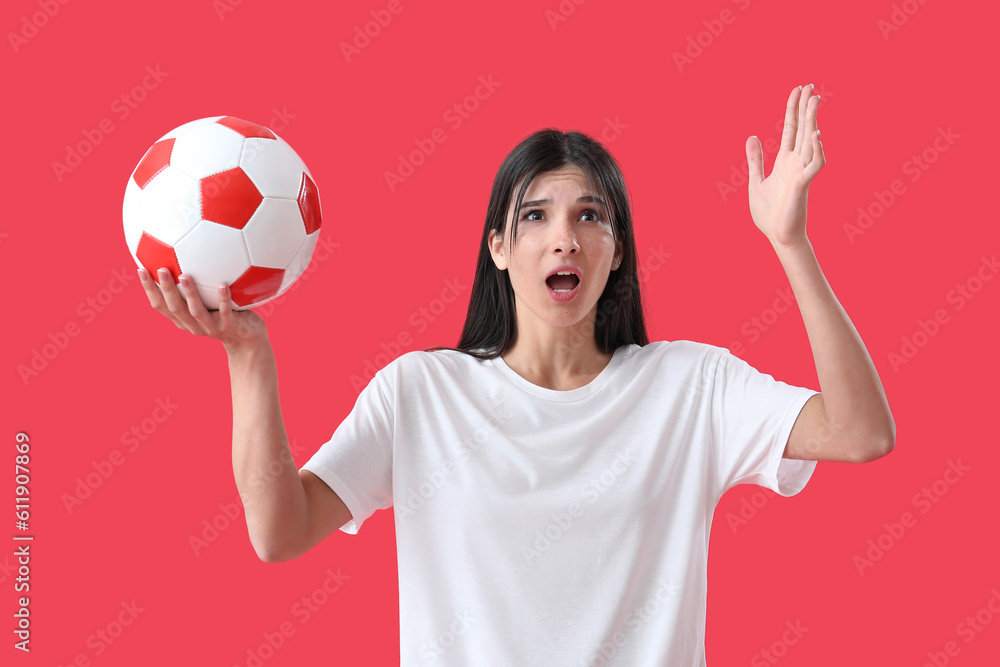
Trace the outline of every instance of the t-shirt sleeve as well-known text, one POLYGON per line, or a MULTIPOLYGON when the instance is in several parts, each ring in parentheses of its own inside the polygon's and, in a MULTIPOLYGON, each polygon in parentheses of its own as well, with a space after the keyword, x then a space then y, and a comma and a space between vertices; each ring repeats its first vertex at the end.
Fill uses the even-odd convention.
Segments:
POLYGON ((719 495, 739 484, 754 484, 768 488, 783 496, 792 496, 802 490, 811 477, 817 462, 782 458, 792 427, 806 401, 819 391, 790 385, 758 371, 723 347, 715 373, 712 414, 717 478, 722 484, 719 495))
POLYGON ((335 431, 332 436, 302 467, 318 476, 340 497, 351 512, 352 519, 339 529, 346 533, 356 535, 362 523, 378 509, 386 509, 392 506, 392 460, 394 391, 390 381, 379 371, 360 394, 352 410, 335 431))

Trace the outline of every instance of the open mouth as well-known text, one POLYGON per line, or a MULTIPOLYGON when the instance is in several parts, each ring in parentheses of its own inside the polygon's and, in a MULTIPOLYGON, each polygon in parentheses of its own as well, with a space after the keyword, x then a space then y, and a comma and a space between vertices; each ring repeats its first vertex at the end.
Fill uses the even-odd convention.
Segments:
POLYGON ((559 271, 549 276, 546 280, 547 291, 550 297, 557 302, 565 302, 573 300, 580 290, 581 284, 580 277, 572 271, 559 271))
POLYGON ((567 294, 576 289, 580 282, 579 277, 571 272, 560 272, 546 278, 546 283, 553 292, 567 294))

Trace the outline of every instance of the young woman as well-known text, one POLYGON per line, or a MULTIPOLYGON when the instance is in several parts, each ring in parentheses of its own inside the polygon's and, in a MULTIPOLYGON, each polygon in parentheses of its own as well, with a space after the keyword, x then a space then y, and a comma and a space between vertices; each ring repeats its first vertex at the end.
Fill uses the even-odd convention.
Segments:
POLYGON ((300 471, 294 466, 282 421, 273 355, 262 319, 251 311, 234 312, 223 284, 220 311, 208 313, 185 275, 178 286, 161 273, 161 289, 140 270, 151 305, 184 330, 221 340, 228 353, 234 408, 233 464, 254 548, 266 563, 299 557, 337 529, 353 535, 376 509, 394 508, 398 552, 402 664, 507 665, 704 665, 707 553, 713 510, 726 489, 752 482, 789 497, 802 490, 819 461, 871 462, 894 449, 895 427, 878 375, 865 347, 820 270, 805 230, 807 186, 826 162, 816 127, 818 100, 809 86, 790 92, 780 150, 771 175, 763 179, 761 145, 755 136, 748 140, 750 214, 784 266, 807 330, 823 393, 777 381, 719 347, 688 341, 647 342, 629 203, 621 170, 602 146, 581 133, 544 130, 527 137, 503 160, 492 189, 467 320, 458 347, 405 353, 376 374, 347 417, 300 471), (283 464, 283 474, 265 485, 253 483, 275 460, 283 464))

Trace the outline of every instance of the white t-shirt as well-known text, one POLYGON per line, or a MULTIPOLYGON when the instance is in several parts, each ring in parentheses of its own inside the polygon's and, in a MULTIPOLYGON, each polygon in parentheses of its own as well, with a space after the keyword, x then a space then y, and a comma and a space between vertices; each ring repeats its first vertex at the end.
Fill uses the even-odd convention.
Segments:
POLYGON ((811 476, 817 462, 781 459, 789 433, 806 399, 819 392, 774 380, 721 347, 681 340, 619 347, 602 373, 587 385, 567 392, 541 388, 518 375, 499 357, 485 362, 457 351, 408 352, 384 367, 361 393, 351 413, 303 468, 322 478, 346 504, 354 518, 340 529, 353 535, 375 510, 394 507, 399 575, 401 664, 405 667, 424 665, 582 666, 607 665, 692 667, 706 664, 704 647, 709 537, 714 508, 725 491, 738 484, 759 484, 787 497, 800 492, 811 476))

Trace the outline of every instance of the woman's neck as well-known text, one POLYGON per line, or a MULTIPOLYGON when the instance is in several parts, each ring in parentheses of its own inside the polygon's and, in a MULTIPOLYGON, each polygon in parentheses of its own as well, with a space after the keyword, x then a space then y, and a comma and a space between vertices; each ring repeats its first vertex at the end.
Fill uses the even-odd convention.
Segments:
POLYGON ((578 388, 590 383, 606 368, 614 353, 601 353, 592 337, 575 345, 563 343, 552 343, 547 345, 537 340, 523 340, 520 336, 517 342, 501 356, 508 367, 526 380, 540 387, 561 391, 566 391, 578 388))

